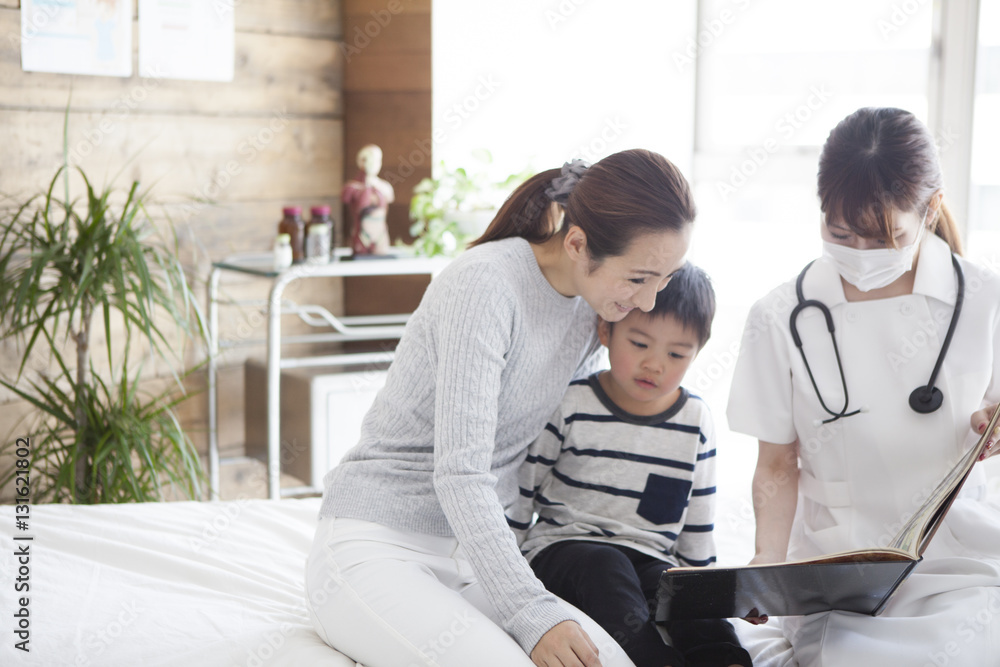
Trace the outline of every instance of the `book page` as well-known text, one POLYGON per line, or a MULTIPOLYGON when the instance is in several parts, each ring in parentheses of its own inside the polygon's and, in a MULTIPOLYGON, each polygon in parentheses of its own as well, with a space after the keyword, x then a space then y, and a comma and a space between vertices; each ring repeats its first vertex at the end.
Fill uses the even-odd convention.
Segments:
POLYGON ((977 443, 965 454, 932 492, 917 511, 903 527, 889 546, 912 554, 915 558, 920 556, 923 552, 951 504, 960 491, 963 484, 984 449, 989 438, 1000 421, 1000 407, 994 413, 990 422, 977 443))

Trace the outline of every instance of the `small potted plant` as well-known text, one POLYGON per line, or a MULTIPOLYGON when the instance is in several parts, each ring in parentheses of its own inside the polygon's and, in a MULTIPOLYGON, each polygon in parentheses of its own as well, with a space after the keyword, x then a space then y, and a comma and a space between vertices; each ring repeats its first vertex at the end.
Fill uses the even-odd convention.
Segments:
POLYGON ((462 250, 467 243, 481 235, 493 218, 502 201, 519 185, 534 173, 528 168, 499 180, 491 179, 488 171, 493 162, 491 153, 483 148, 472 153, 477 166, 473 168, 460 167, 451 169, 442 161, 435 170, 433 177, 424 179, 415 187, 410 207, 411 228, 410 233, 415 239, 412 248, 416 254, 431 256, 442 254, 453 255, 462 250))

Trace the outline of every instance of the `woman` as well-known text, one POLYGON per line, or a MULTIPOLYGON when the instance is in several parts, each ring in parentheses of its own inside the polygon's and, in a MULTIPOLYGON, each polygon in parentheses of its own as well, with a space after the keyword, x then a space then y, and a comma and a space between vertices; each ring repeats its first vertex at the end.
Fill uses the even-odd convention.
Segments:
POLYGON ((432 282, 399 343, 386 383, 363 422, 361 441, 327 477, 321 519, 307 567, 307 596, 314 624, 323 640, 369 667, 434 666, 631 665, 615 642, 586 617, 545 591, 520 553, 503 511, 518 495, 516 475, 528 447, 558 404, 570 380, 588 374, 598 348, 595 313, 610 321, 620 321, 633 307, 648 311, 687 251, 695 210, 688 184, 675 166, 654 152, 631 150, 612 155, 588 168, 579 162, 532 177, 508 199, 485 234, 432 282))
MULTIPOLYGON (((1000 397, 1000 277, 963 259, 955 223, 943 204, 942 177, 932 136, 912 114, 898 109, 863 109, 847 117, 831 133, 821 154, 818 179, 824 256, 805 268, 800 277, 776 289, 755 305, 749 317, 727 410, 731 428, 759 438, 759 457, 753 483, 757 532, 755 563, 777 562, 858 548, 884 546, 978 435, 1000 397), (813 299, 828 307, 835 328, 831 334, 820 308, 802 308, 793 324, 803 347, 797 349, 791 323, 793 307, 813 299)), ((878 618, 835 612, 783 619, 783 628, 801 665, 997 665, 1000 629, 1000 507, 985 502, 985 473, 977 467, 914 571, 878 618)))

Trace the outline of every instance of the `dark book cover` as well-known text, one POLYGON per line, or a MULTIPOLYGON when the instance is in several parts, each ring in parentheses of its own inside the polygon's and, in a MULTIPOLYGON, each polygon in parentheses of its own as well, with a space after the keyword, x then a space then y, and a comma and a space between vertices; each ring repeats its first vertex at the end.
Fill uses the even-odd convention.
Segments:
POLYGON ((923 553, 954 501, 990 437, 1000 423, 999 406, 977 444, 968 450, 947 474, 886 548, 857 550, 791 562, 737 567, 688 567, 672 568, 661 575, 657 597, 657 622, 686 619, 745 618, 756 608, 756 616, 779 616, 802 615, 833 610, 879 615, 891 597, 921 559, 923 553))

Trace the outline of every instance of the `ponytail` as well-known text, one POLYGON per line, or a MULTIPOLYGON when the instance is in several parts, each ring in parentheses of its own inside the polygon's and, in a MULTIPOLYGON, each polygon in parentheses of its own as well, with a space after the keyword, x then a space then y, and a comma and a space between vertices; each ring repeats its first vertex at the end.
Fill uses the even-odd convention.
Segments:
POLYGON ((947 243, 954 254, 962 256, 962 242, 957 223, 953 215, 942 200, 939 210, 932 227, 936 235, 942 239, 947 243))
POLYGON ((507 199, 482 235, 467 246, 471 248, 488 242, 513 237, 521 237, 534 244, 540 244, 550 239, 557 231, 548 213, 552 200, 544 193, 554 179, 560 175, 560 169, 550 169, 535 175, 519 186, 507 199))
POLYGON ((534 244, 541 244, 568 229, 570 225, 577 226, 586 236, 588 253, 593 263, 624 255, 633 241, 643 235, 667 232, 679 232, 694 221, 696 209, 689 185, 678 168, 661 155, 644 149, 630 149, 613 154, 588 167, 577 161, 565 165, 563 169, 549 169, 529 179, 512 193, 482 236, 469 247, 511 237, 521 237, 534 244), (557 224, 558 216, 550 214, 561 209, 563 214, 561 229, 557 224))

